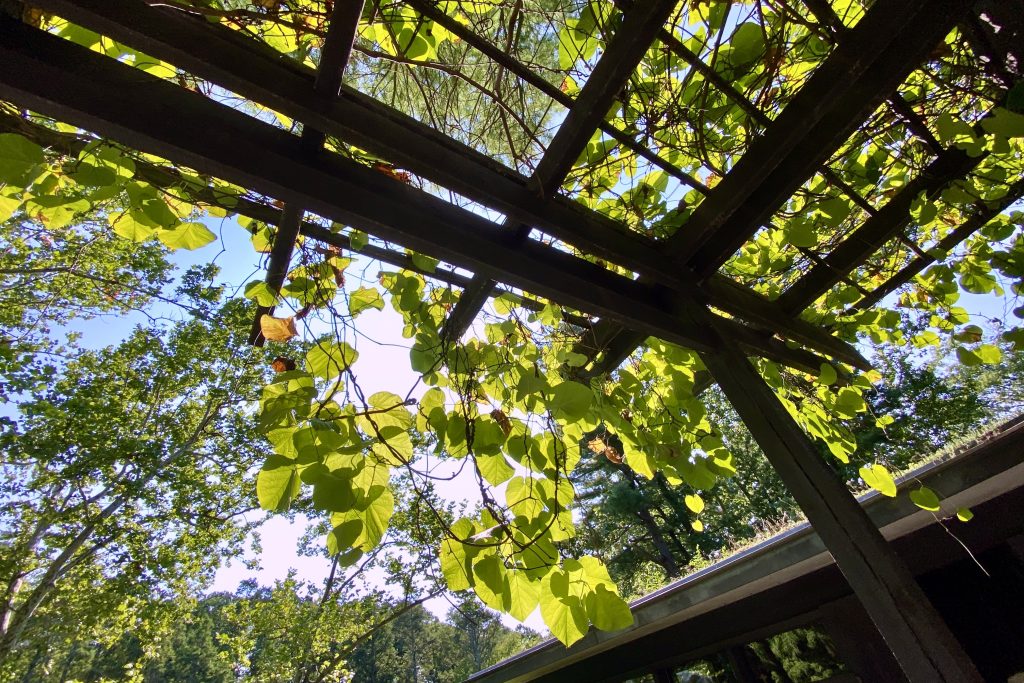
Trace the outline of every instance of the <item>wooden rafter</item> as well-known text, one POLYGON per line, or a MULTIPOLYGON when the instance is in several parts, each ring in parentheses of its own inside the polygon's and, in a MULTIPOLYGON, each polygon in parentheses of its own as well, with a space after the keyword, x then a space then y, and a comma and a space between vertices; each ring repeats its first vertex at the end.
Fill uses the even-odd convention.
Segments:
MULTIPOLYGON (((556 193, 578 157, 586 147, 598 125, 643 58, 648 46, 676 7, 675 0, 648 3, 641 10, 627 13, 620 29, 611 40, 538 164, 530 181, 540 201, 545 201, 556 193)), ((447 339, 459 339, 478 314, 482 306, 497 283, 485 277, 476 276, 444 323, 441 335, 447 339)), ((532 227, 512 218, 505 220, 504 229, 513 231, 519 241, 528 239, 532 227)))
MULTIPOLYGON (((706 331, 681 324, 679 301, 668 302, 661 289, 621 276, 580 258, 534 241, 519 242, 487 220, 339 155, 324 154, 310 161, 298 137, 199 95, 41 31, 4 18, 0 26, 5 36, 0 55, 11 68, 0 74, 0 95, 31 108, 263 193, 300 204, 325 217, 351 225, 583 312, 612 319, 681 345, 701 349, 709 344, 706 331), (173 121, 162 113, 175 111, 173 121)), ((805 370, 811 363, 811 354, 750 335, 738 322, 722 319, 722 325, 734 331, 748 349, 805 370)), ((699 306, 694 301, 681 303, 683 307, 699 306)))
MULTIPOLYGON (((321 55, 313 85, 314 94, 324 99, 335 99, 339 94, 344 70, 350 57, 363 6, 363 0, 346 0, 335 5, 330 17, 327 33, 321 49, 321 55)), ((299 235, 305 211, 302 206, 289 202, 282 209, 282 216, 273 242, 267 267, 266 282, 272 292, 280 292, 288 272, 295 242, 299 235)), ((324 132, 311 126, 304 126, 300 138, 306 152, 314 158, 323 147, 326 137, 324 132)), ((260 346, 264 340, 261 329, 261 317, 273 313, 274 306, 261 306, 257 307, 250 335, 250 343, 260 346)))

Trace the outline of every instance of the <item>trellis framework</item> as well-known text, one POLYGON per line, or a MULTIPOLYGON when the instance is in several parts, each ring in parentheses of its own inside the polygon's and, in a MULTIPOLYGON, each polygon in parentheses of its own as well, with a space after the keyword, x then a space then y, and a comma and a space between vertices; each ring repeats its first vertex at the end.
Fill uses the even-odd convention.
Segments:
MULTIPOLYGON (((278 226, 266 280, 276 290, 283 284, 298 235, 338 247, 350 247, 350 239, 304 218, 307 211, 433 256, 473 274, 440 268, 424 274, 464 289, 442 330, 446 338, 459 339, 492 295, 519 290, 574 310, 565 320, 585 331, 579 346, 591 359, 583 378, 610 373, 651 335, 696 351, 743 419, 828 547, 911 680, 980 680, 972 665, 904 567, 746 357, 756 355, 811 374, 832 360, 863 370, 870 367, 857 349, 799 315, 844 285, 859 291, 849 310, 866 310, 926 268, 937 257, 908 235, 915 199, 936 196, 952 182, 973 172, 986 157, 939 142, 929 121, 899 94, 899 87, 958 24, 993 75, 989 88, 1008 90, 1015 82, 1021 20, 1013 5, 956 0, 907 0, 875 3, 849 27, 826 0, 804 0, 804 8, 834 44, 820 66, 770 111, 763 109, 686 45, 673 28, 680 12, 676 0, 617 1, 622 18, 575 98, 428 0, 403 3, 566 109, 563 120, 528 176, 340 82, 364 11, 361 0, 335 2, 316 71, 224 26, 143 0, 34 0, 32 5, 152 55, 224 90, 302 122, 301 136, 5 16, 0 23, 0 95, 20 105, 283 201, 283 208, 203 190, 193 198, 278 226), (677 161, 606 120, 653 43, 691 66, 717 93, 746 112, 755 131, 742 154, 714 186, 677 161), (560 193, 597 130, 701 197, 672 236, 654 240, 560 193), (771 291, 738 281, 729 260, 815 178, 849 201, 864 219, 837 243, 802 249, 808 272, 771 291), (853 147, 880 105, 891 112, 929 153, 911 182, 886 197, 860 195, 830 163, 842 149, 853 147), (500 224, 324 148, 328 136, 359 147, 452 192, 507 216, 500 224), (910 252, 900 268, 869 292, 850 275, 893 246, 910 252)), ((1024 180, 1010 177, 1004 195, 977 205, 975 213, 934 245, 949 251, 1024 194, 1024 180)), ((84 142, 6 115, 0 125, 72 153, 84 142)), ((365 254, 407 269, 424 271, 406 254, 371 244, 365 254)), ((183 178, 168 169, 139 165, 139 174, 157 187, 179 186, 183 178)), ((540 309, 545 303, 525 297, 524 306, 540 309)), ((4 5, 20 17, 19 2, 4 5)), ((259 344, 258 315, 252 339, 259 344)))

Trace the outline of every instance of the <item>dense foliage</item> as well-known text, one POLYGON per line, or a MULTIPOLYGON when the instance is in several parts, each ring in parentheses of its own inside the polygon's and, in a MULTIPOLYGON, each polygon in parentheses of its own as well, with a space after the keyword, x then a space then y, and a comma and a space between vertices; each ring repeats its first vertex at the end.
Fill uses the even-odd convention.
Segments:
MULTIPOLYGON (((240 352, 249 305, 194 303, 203 316, 160 332, 139 331, 115 352, 86 354, 15 386, 19 407, 4 462, 12 522, 3 526, 11 545, 2 647, 10 649, 48 604, 47 595, 120 566, 133 590, 154 589, 165 580, 147 562, 174 569, 173 582, 209 571, 213 557, 188 553, 188 542, 214 547, 238 538, 238 528, 202 526, 225 539, 198 539, 182 526, 253 496, 249 468, 260 455, 254 498, 268 511, 317 511, 327 518, 326 551, 340 569, 357 568, 390 542, 395 525, 453 592, 472 589, 486 605, 521 620, 538 608, 554 636, 570 645, 590 628, 619 629, 633 622, 616 582, 577 526, 604 538, 615 524, 577 509, 595 503, 636 516, 647 540, 628 549, 676 576, 699 554, 722 547, 747 514, 768 521, 782 493, 731 413, 707 395, 704 361, 693 351, 651 337, 619 364, 600 373, 603 348, 593 349, 590 318, 514 291, 498 295, 461 339, 441 333, 456 300, 450 268, 425 255, 409 254, 407 269, 358 272, 351 255, 304 238, 279 293, 256 277, 244 287, 245 297, 278 312, 260 320, 270 356, 240 352), (418 383, 366 395, 360 381, 358 316, 388 307, 401 317, 418 383), (431 497, 432 481, 461 469, 480 491, 474 508, 458 513, 431 497), (153 532, 181 538, 170 547, 148 541, 153 532), (144 519, 121 528, 118 513, 129 510, 144 519), (616 474, 592 468, 598 452, 616 474), (258 415, 227 407, 258 404, 258 415), (52 588, 52 575, 76 571, 52 588), (722 504, 737 495, 747 507, 722 504), (112 436, 118 448, 98 448, 112 436)), ((967 395, 945 402, 935 369, 888 347, 943 348, 967 369, 1002 362, 1004 350, 1024 344, 1015 300, 995 322, 972 320, 961 294, 1017 297, 1024 274, 1021 213, 1010 210, 1024 170, 1024 86, 998 61, 980 59, 969 37, 956 29, 900 86, 898 96, 881 106, 721 269, 725 277, 775 300, 941 157, 967 165, 964 179, 924 188, 907 202, 907 227, 805 307, 803 318, 849 342, 881 347, 879 369, 864 373, 831 358, 810 369, 758 358, 756 366, 782 403, 840 470, 852 463, 865 484, 892 496, 892 471, 909 460, 877 446, 887 440, 914 452, 940 443, 943 433, 907 426, 899 392, 936 391, 934 427, 956 413, 947 430, 988 414, 967 395), (932 263, 895 295, 862 310, 857 302, 917 257, 932 263), (937 246, 960 224, 987 211, 985 226, 948 250, 937 246)), ((682 3, 667 28, 707 69, 696 69, 677 51, 652 46, 605 121, 657 153, 656 164, 598 131, 561 187, 565 194, 641 236, 669 241, 829 54, 865 11, 855 0, 831 2, 840 29, 780 1, 682 3), (666 162, 691 177, 685 183, 665 172, 666 162)), ((0 147, 0 216, 9 226, 12 264, 2 264, 17 296, 3 320, 40 332, 32 308, 67 279, 92 283, 74 303, 90 312, 136 306, 131 297, 150 297, 166 275, 156 247, 196 249, 217 239, 201 218, 238 214, 258 253, 269 251, 279 206, 264 196, 5 105, 0 147), (68 270, 44 256, 54 244, 83 250, 87 261, 68 270), (27 277, 45 273, 36 298, 25 295, 27 277), (123 240, 138 242, 95 240, 104 223, 123 240)), ((372 2, 365 5, 350 82, 520 171, 532 172, 563 111, 468 48, 464 39, 404 3, 372 2)), ((441 2, 437 8, 519 59, 570 98, 578 93, 622 20, 614 2, 441 2)), ((332 2, 166 2, 254 36, 303 65, 316 64, 332 2)), ((28 19, 63 37, 292 130, 295 122, 179 69, 61 19, 29 13, 28 19)), ((326 148, 426 192, 442 190, 339 139, 328 138, 326 148)), ((392 247, 357 229, 307 217, 368 256, 392 247)), ((618 272, 625 270, 542 234, 539 239, 618 272)), ((8 360, 36 350, 15 339, 3 350, 8 360)), ((953 389, 962 387, 959 369, 943 369, 953 389)), ((938 510, 937 501, 918 493, 919 505, 938 510)))

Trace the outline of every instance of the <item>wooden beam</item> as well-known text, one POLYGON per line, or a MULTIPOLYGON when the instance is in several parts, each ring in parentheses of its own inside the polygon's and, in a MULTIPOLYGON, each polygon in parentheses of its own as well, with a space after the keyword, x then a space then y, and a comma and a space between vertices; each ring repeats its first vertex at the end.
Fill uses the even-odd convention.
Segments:
MULTIPOLYGON (((680 311, 693 302, 665 302, 666 290, 632 280, 560 250, 532 241, 518 244, 492 222, 339 155, 324 154, 310 162, 295 135, 70 42, 14 21, 2 20, 0 26, 4 39, 0 44, 0 96, 32 109, 251 189, 287 201, 297 201, 322 216, 348 224, 591 315, 605 317, 689 348, 707 349, 711 339, 705 328, 687 327, 680 311)), ((757 351, 775 356, 776 350, 766 345, 757 351)))
POLYGON ((237 32, 179 11, 152 7, 141 0, 39 0, 38 6, 174 64, 223 87, 343 139, 429 179, 590 253, 692 296, 696 292, 693 275, 669 260, 658 244, 560 195, 541 202, 525 177, 393 109, 343 85, 341 96, 333 100, 318 97, 312 88, 314 77, 310 69, 237 32))
MULTIPOLYGON (((140 159, 135 159, 135 177, 186 201, 220 207, 227 212, 247 217, 276 227, 281 219, 281 211, 273 206, 232 194, 219 192, 211 187, 199 187, 187 180, 173 168, 159 166, 140 159)), ((406 270, 420 274, 429 279, 464 289, 471 283, 471 278, 446 268, 425 269, 418 266, 409 254, 369 244, 354 250, 348 236, 312 222, 303 221, 300 227, 300 234, 310 239, 406 270)), ((19 134, 46 148, 52 149, 65 156, 76 157, 90 144, 88 140, 71 133, 63 133, 19 117, 0 111, 0 132, 19 134)), ((534 311, 542 311, 546 303, 498 287, 493 293, 494 297, 507 293, 518 296, 524 309, 534 311)), ((586 330, 591 327, 591 320, 570 312, 562 312, 565 322, 586 330)))
POLYGON ((904 186, 887 204, 855 230, 806 274, 787 289, 778 299, 779 304, 786 313, 794 315, 805 309, 912 221, 910 210, 913 203, 922 192, 930 199, 934 198, 950 183, 966 175, 982 161, 985 156, 971 157, 961 150, 950 148, 937 158, 920 174, 904 186))
MULTIPOLYGON (((904 119, 911 131, 929 146, 936 153, 940 153, 943 148, 931 132, 926 123, 913 109, 911 105, 897 92, 888 98, 889 105, 895 113, 904 119)), ((848 29, 827 0, 803 0, 803 2, 836 42, 844 39, 848 29)))
MULTIPOLYGON (((529 182, 543 202, 556 193, 577 159, 586 147, 595 130, 641 61, 655 35, 664 25, 676 6, 675 0, 648 3, 642 10, 627 13, 620 28, 608 43, 607 47, 539 162, 529 182)), ((443 324, 441 336, 446 339, 459 339, 479 313, 496 283, 484 276, 476 276, 443 324)), ((527 240, 532 228, 511 217, 504 222, 504 229, 513 230, 517 240, 527 240)))
POLYGON ((231 91, 359 147, 472 200, 516 218, 590 254, 671 283, 679 277, 679 271, 652 241, 562 196, 542 203, 526 177, 396 110, 345 86, 337 99, 324 98, 313 90, 313 70, 240 33, 176 10, 151 6, 141 0, 39 0, 39 7, 168 62, 231 91))
MULTIPOLYGON (((1002 212, 1021 199, 1024 194, 1024 178, 1014 183, 1003 198, 993 202, 983 203, 983 207, 940 240, 933 248, 945 252, 949 252, 1002 212)), ((883 298, 909 282, 937 259, 929 253, 914 258, 883 284, 873 290, 846 311, 844 316, 869 308, 880 302, 883 298)))
POLYGON ((912 683, 963 682, 981 681, 981 677, 911 574, 840 479, 825 463, 820 452, 794 420, 743 353, 727 335, 721 334, 716 350, 701 354, 705 364, 821 538, 912 683))
MULTIPOLYGON (((334 99, 339 95, 344 69, 350 57, 363 6, 363 0, 341 0, 331 12, 327 33, 320 51, 320 58, 313 86, 314 93, 325 99, 334 99)), ((282 217, 271 250, 267 269, 266 282, 272 292, 279 293, 287 275, 295 242, 299 235, 305 211, 304 207, 288 202, 282 209, 282 217)), ((304 124, 301 135, 301 139, 305 150, 312 156, 322 150, 326 137, 325 132, 304 124)), ((262 346, 264 342, 261 320, 264 315, 272 315, 275 307, 258 305, 250 331, 249 343, 255 346, 262 346)))
POLYGON ((755 140, 748 150, 696 210, 671 240, 671 253, 678 263, 689 263, 700 277, 715 272, 828 158, 876 106, 898 86, 966 12, 971 3, 966 0, 909 0, 874 4, 847 37, 819 67, 761 137, 755 140))

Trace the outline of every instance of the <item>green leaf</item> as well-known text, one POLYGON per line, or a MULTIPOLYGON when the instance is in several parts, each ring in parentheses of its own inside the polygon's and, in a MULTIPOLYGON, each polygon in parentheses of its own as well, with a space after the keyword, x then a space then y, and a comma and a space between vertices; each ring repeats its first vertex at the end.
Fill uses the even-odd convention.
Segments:
POLYGON ((961 507, 957 509, 956 515, 957 519, 962 522, 968 522, 974 517, 974 513, 970 509, 966 507, 961 507))
POLYGON ((586 613, 592 623, 599 629, 607 631, 613 631, 627 628, 633 624, 634 618, 627 603, 615 592, 604 585, 599 585, 586 596, 586 613))
POLYGON ((493 486, 498 486, 508 480, 515 474, 515 470, 509 465, 504 455, 499 454, 481 455, 476 455, 475 459, 478 470, 485 480, 493 486))
POLYGON ((937 494, 930 488, 922 486, 918 489, 911 491, 909 495, 912 501, 919 507, 927 511, 936 512, 941 508, 937 494))
POLYGON ((510 570, 505 573, 509 588, 509 603, 507 611, 512 617, 520 621, 525 620, 535 610, 539 603, 542 585, 540 580, 532 578, 524 571, 510 570))
POLYGON ((350 314, 354 317, 366 309, 371 308, 378 310, 383 310, 385 303, 379 292, 374 288, 368 288, 364 287, 353 291, 349 296, 350 314))
POLYGON ((836 369, 831 364, 823 363, 820 366, 820 370, 818 379, 818 383, 826 386, 834 384, 838 380, 838 375, 836 369))
POLYGON ((75 219, 76 215, 89 210, 90 206, 89 202, 83 199, 71 199, 67 197, 58 195, 44 195, 33 197, 25 202, 25 213, 40 220, 51 228, 59 228, 67 226, 75 219))
POLYGON ((959 345, 956 349, 956 354, 959 361, 964 365, 968 367, 974 367, 982 364, 981 358, 973 351, 959 345))
POLYGON ((476 593, 485 604, 495 610, 505 612, 510 605, 511 597, 508 583, 505 576, 506 570, 500 558, 495 554, 491 553, 479 559, 472 567, 474 578, 473 586, 476 593))
POLYGON ((186 222, 170 230, 162 230, 157 232, 158 239, 169 248, 174 249, 184 248, 190 250, 198 249, 216 240, 216 235, 200 222, 186 222))
POLYGON ((20 199, 0 195, 0 222, 6 221, 8 219, 15 213, 22 202, 20 199))
POLYGON ((982 119, 981 126, 986 132, 1008 138, 1024 137, 1024 114, 1016 113, 1003 108, 995 108, 990 116, 982 119))
POLYGON ((765 47, 763 30, 757 23, 749 22, 738 26, 729 43, 731 48, 730 61, 735 65, 740 65, 748 63, 759 57, 764 51, 765 47))
POLYGON ((686 495, 684 499, 686 505, 694 514, 700 514, 705 508, 705 504, 702 498, 697 495, 686 495))
POLYGON ((568 574, 555 568, 544 577, 539 603, 542 617, 554 637, 568 647, 585 635, 589 626, 586 610, 578 596, 570 593, 570 583, 568 574))
POLYGON ((473 574, 471 560, 480 550, 480 546, 468 546, 461 542, 473 534, 473 523, 463 517, 452 525, 450 531, 456 538, 446 537, 442 540, 439 555, 441 569, 450 590, 457 591, 469 589, 472 585, 473 574))
POLYGON ((306 355, 306 370, 315 377, 329 380, 340 376, 342 371, 354 364, 358 357, 358 353, 346 342, 335 341, 329 337, 319 339, 306 355))
POLYGON ((270 455, 257 477, 257 494, 261 507, 267 510, 279 512, 287 511, 291 503, 298 494, 301 485, 298 468, 293 461, 278 455, 270 455))
POLYGON ((879 464, 873 464, 873 465, 861 467, 859 471, 860 476, 868 486, 882 494, 889 497, 895 497, 897 493, 896 485, 889 471, 883 466, 879 464))
POLYGON ((70 174, 77 184, 93 187, 105 187, 113 184, 117 181, 117 176, 114 170, 105 166, 98 166, 84 162, 78 162, 70 174))
POLYGON ((109 214, 108 219, 114 232, 120 236, 135 242, 142 242, 151 237, 156 230, 152 227, 140 222, 129 212, 125 212, 118 214, 109 214))
POLYGON ((856 413, 865 411, 867 407, 862 395, 855 389, 851 387, 844 387, 838 392, 836 403, 836 411, 844 417, 851 418, 855 417, 856 413))
POLYGON ((394 499, 393 495, 388 487, 378 485, 362 495, 357 494, 356 508, 348 511, 334 513, 331 517, 332 524, 337 525, 354 520, 358 520, 363 524, 359 534, 352 542, 352 547, 357 548, 365 552, 372 550, 379 544, 387 530, 394 510, 394 499))
POLYGON ((358 539, 362 536, 363 530, 363 524, 361 520, 357 519, 350 519, 334 527, 328 536, 327 541, 328 554, 332 557, 340 552, 343 552, 354 547, 358 539))
POLYGON ((412 261, 415 266, 425 272, 429 273, 433 273, 439 263, 439 260, 413 251, 410 255, 412 261))
POLYGON ((273 306, 277 303, 278 297, 271 287, 262 279, 257 281, 253 281, 247 284, 244 289, 244 296, 248 299, 253 300, 260 306, 268 307, 273 306))
POLYGON ((368 244, 369 240, 368 236, 363 232, 354 229, 349 235, 350 247, 353 251, 359 251, 368 244))
POLYGON ((566 381, 552 388, 552 396, 547 403, 548 408, 558 416, 564 417, 572 421, 582 419, 587 413, 593 400, 593 393, 590 388, 578 382, 566 381))
POLYGON ((42 147, 20 135, 12 133, 0 134, 0 182, 9 184, 19 188, 24 188, 31 184, 42 170, 45 159, 42 147))
POLYGON ((999 347, 992 344, 983 344, 973 351, 976 354, 983 364, 989 364, 991 365, 998 364, 1001 360, 1002 355, 999 347))
POLYGON ((795 220, 786 226, 784 233, 786 242, 795 247, 802 247, 809 248, 818 245, 818 236, 812 224, 807 221, 797 221, 795 220))

